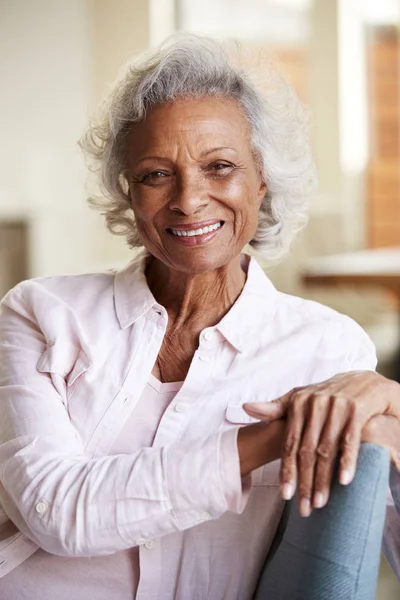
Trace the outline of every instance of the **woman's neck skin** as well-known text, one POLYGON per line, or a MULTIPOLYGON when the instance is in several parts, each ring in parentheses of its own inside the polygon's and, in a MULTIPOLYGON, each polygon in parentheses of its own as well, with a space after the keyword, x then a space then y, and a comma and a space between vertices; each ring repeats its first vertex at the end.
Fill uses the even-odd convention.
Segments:
POLYGON ((158 259, 150 258, 146 272, 147 282, 157 302, 166 308, 169 318, 168 329, 172 326, 175 330, 180 328, 190 329, 193 336, 198 336, 204 327, 216 325, 232 306, 240 294, 245 284, 246 276, 242 268, 240 255, 227 264, 208 272, 193 274, 184 273, 170 269, 158 259))

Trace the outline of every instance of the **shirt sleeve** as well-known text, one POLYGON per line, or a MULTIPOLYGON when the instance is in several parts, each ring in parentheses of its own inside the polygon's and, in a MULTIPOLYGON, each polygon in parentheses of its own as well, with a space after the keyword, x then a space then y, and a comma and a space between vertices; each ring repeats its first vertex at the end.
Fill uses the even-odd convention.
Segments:
POLYGON ((235 445, 237 432, 230 430, 216 433, 194 441, 177 442, 162 448, 145 448, 133 454, 91 458, 86 455, 82 439, 70 421, 61 383, 56 386, 50 374, 37 371, 37 364, 45 349, 48 340, 39 326, 22 284, 3 301, 0 323, 0 501, 7 515, 28 538, 50 553, 61 555, 90 556, 113 553, 139 544, 146 540, 191 527, 205 520, 217 518, 229 509, 239 510, 241 489, 235 457, 231 458, 229 473, 224 479, 220 473, 227 471, 220 463, 235 445))
POLYGON ((377 362, 376 350, 374 345, 371 340, 365 332, 360 326, 350 319, 349 321, 354 329, 348 339, 351 341, 346 361, 345 371, 367 370, 374 371, 376 370, 377 362))
MULTIPOLYGON (((390 482, 390 490, 388 494, 388 501, 383 541, 383 551, 386 558, 400 580, 400 474, 391 465, 390 482)), ((365 333, 360 329, 360 336, 358 336, 358 343, 350 354, 348 365, 348 370, 375 370, 377 362, 376 358, 375 349, 371 341, 365 333)))

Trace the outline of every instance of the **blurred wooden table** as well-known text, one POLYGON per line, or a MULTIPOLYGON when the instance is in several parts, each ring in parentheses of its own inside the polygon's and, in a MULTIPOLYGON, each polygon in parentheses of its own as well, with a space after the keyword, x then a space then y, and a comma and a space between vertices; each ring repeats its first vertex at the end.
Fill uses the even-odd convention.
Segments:
MULTIPOLYGON (((303 268, 302 279, 306 285, 331 286, 366 286, 383 287, 395 294, 398 302, 399 322, 400 327, 400 247, 393 247, 389 248, 376 249, 308 259, 303 268)), ((394 378, 400 382, 400 348, 396 360, 394 378)))
POLYGON ((304 266, 302 276, 303 282, 308 285, 338 286, 343 285, 384 287, 394 293, 400 301, 400 247, 377 249, 313 258, 308 259, 304 266))

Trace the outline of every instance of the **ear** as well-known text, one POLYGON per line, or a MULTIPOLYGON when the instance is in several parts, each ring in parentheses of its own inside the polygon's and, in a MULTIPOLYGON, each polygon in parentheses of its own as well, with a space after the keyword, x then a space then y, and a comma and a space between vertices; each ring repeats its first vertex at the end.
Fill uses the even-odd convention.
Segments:
POLYGON ((261 173, 260 174, 260 186, 257 195, 259 207, 260 207, 267 191, 268 187, 266 183, 262 180, 261 173))

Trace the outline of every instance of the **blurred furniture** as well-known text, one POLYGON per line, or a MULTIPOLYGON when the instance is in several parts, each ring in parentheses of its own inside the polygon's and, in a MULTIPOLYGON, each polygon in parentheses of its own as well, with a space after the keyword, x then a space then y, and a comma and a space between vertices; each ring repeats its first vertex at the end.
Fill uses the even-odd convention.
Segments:
MULTIPOLYGON (((390 291, 397 300, 397 308, 399 315, 399 322, 397 328, 400 336, 400 246, 389 248, 383 248, 329 256, 310 258, 305 262, 302 275, 303 283, 310 286, 354 286, 358 288, 362 286, 366 288, 381 287, 390 291)), ((400 352, 398 351, 395 363, 394 377, 400 382, 400 352)))
POLYGON ((396 247, 362 251, 321 257, 310 258, 306 261, 302 278, 304 283, 308 285, 353 285, 382 286, 393 292, 400 301, 400 246, 396 247))
POLYGON ((11 221, 7 220, 3 221, 0 220, 0 298, 4 297, 8 290, 24 279, 28 278, 28 254, 27 250, 28 244, 27 236, 28 236, 26 223, 22 221, 11 221))
POLYGON ((329 503, 323 509, 314 510, 309 518, 299 516, 297 497, 287 504, 271 549, 267 557, 254 600, 375 600, 386 505, 386 497, 389 475, 389 455, 385 448, 370 444, 362 444, 355 478, 349 486, 341 486, 334 477, 329 503))
POLYGON ((400 29, 396 25, 371 25, 366 31, 366 60, 368 81, 370 158, 366 171, 367 214, 367 231, 368 243, 371 248, 400 245, 400 114, 399 110, 400 96, 400 29))

